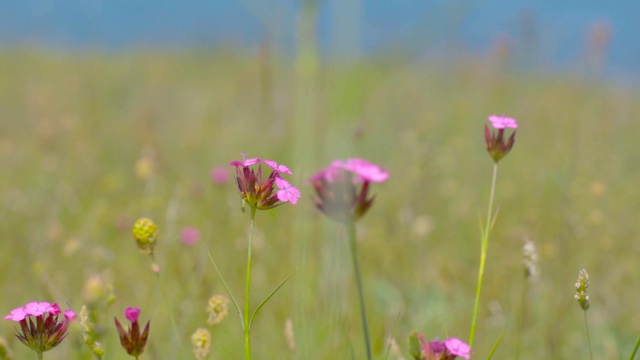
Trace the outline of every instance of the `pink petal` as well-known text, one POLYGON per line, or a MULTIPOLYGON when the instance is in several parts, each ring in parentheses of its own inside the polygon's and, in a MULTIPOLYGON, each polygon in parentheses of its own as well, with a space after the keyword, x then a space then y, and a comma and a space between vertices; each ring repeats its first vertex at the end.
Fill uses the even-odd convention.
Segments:
POLYGON ((277 172, 291 175, 292 173, 288 167, 284 165, 278 165, 275 161, 269 160, 264 160, 264 162, 274 170, 277 172))
POLYGON ((47 302, 31 302, 27 304, 26 304, 24 308, 25 308, 25 313, 27 313, 27 315, 35 316, 39 316, 43 314, 48 311, 51 306, 51 304, 47 302))
POLYGON ((514 129, 518 127, 517 121, 515 119, 504 116, 492 115, 491 114, 488 118, 492 125, 495 129, 514 128, 514 129))
POLYGON ((470 359, 470 353, 471 349, 468 344, 456 338, 451 338, 444 340, 444 344, 451 354, 467 359, 470 359))
POLYGON ((51 305, 46 311, 48 313, 55 316, 56 314, 57 316, 60 312, 60 309, 57 303, 55 303, 51 305))
POLYGON ((366 160, 358 158, 349 158, 344 164, 344 169, 350 171, 354 173, 362 178, 362 180, 374 182, 383 182, 387 180, 389 176, 389 173, 381 170, 379 166, 371 163, 366 160))
POLYGON ((20 307, 15 309, 11 310, 10 314, 4 317, 4 319, 8 320, 12 320, 17 322, 21 321, 27 317, 28 315, 25 311, 24 307, 20 307))

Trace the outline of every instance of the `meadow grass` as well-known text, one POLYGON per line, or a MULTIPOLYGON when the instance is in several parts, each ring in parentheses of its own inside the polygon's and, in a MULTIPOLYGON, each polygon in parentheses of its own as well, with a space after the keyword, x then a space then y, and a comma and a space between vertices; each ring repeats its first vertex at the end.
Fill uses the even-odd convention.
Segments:
MULTIPOLYGON (((392 178, 372 188, 377 202, 358 224, 359 252, 374 358, 400 358, 387 350, 389 337, 396 340, 408 360, 407 336, 416 329, 428 338, 465 337, 469 332, 476 288, 480 234, 493 163, 485 149, 482 129, 488 114, 506 114, 519 120, 517 141, 509 156, 501 161, 494 203, 498 212, 489 247, 474 346, 475 358, 484 359, 502 333, 506 333, 493 359, 511 359, 518 345, 520 359, 583 359, 589 357, 583 314, 573 297, 576 271, 589 268, 591 305, 588 315, 594 359, 627 358, 640 331, 638 255, 640 251, 637 226, 640 203, 640 149, 638 145, 640 101, 637 90, 608 82, 569 75, 519 74, 500 63, 485 59, 433 62, 370 61, 348 66, 328 62, 306 73, 284 59, 231 51, 179 53, 136 51, 117 53, 65 53, 21 50, 0 54, 0 176, 2 249, 0 256, 3 312, 32 300, 55 302, 78 311, 87 300, 83 289, 88 278, 99 273, 112 284, 116 302, 97 305, 96 323, 106 347, 106 359, 127 359, 112 322, 128 305, 142 308, 141 321, 151 320, 150 337, 142 359, 191 359, 190 335, 199 327, 209 328, 212 335, 211 359, 240 359, 243 355, 243 332, 233 307, 223 322, 208 327, 204 309, 210 296, 226 293, 208 257, 210 252, 238 300, 243 294, 248 224, 235 184, 213 185, 208 174, 213 167, 239 158, 241 152, 285 162, 295 172, 290 181, 303 191, 299 204, 260 213, 253 239, 252 304, 258 304, 283 278, 295 273, 260 313, 252 329, 254 359, 364 359, 356 290, 353 282, 348 243, 337 226, 315 210, 307 178, 334 158, 363 157, 385 166, 392 178), (151 260, 140 254, 130 232, 135 219, 145 216, 155 220, 161 236, 156 251, 161 280, 150 270, 151 260), (525 236, 537 244, 541 276, 536 282, 525 286, 522 246, 525 236), (180 230, 188 225, 200 229, 202 238, 196 246, 186 246, 179 241, 180 230), (143 157, 154 167, 149 176, 136 175, 136 163, 143 157), (292 350, 284 331, 289 318, 296 341, 292 350), (174 316, 180 338, 176 338, 170 315, 174 316), (526 318, 521 319, 521 304, 527 304, 526 318)), ((45 354, 46 359, 92 358, 75 325, 61 346, 45 354)), ((0 330, 19 360, 33 356, 14 338, 15 323, 2 321, 0 330)))

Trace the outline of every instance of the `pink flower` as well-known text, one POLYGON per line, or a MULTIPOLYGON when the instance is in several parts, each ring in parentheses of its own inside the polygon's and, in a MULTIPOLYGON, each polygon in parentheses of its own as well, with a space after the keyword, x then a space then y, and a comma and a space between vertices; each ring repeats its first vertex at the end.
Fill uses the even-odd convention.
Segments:
POLYGON ((40 354, 53 348, 59 344, 66 336, 69 323, 77 317, 72 310, 66 310, 63 318, 59 318, 60 309, 57 303, 51 304, 47 302, 30 302, 24 306, 12 310, 9 315, 5 316, 5 319, 20 322, 21 332, 15 335, 21 342, 33 350, 40 354))
POLYGON ((517 129, 518 127, 517 121, 514 119, 506 116, 490 115, 488 118, 492 125, 495 129, 499 129, 510 128, 517 129))
POLYGON ((373 203, 374 197, 369 197, 368 193, 371 182, 383 182, 388 179, 389 173, 384 171, 378 166, 360 158, 351 158, 346 160, 335 160, 326 168, 313 175, 309 180, 316 191, 317 197, 315 201, 316 207, 332 219, 343 222, 354 221, 359 219, 366 213, 373 203))
POLYGON ((246 205, 259 210, 267 210, 278 206, 286 202, 296 204, 300 194, 298 189, 292 186, 282 178, 282 174, 291 174, 289 168, 282 164, 278 165, 275 161, 265 160, 264 162, 273 170, 268 177, 264 177, 262 171, 261 160, 257 158, 251 159, 246 159, 246 154, 242 154, 244 161, 234 161, 229 164, 236 167, 236 180, 240 195, 243 201, 242 208, 244 211, 246 205), (258 165, 256 169, 250 167, 253 165, 258 165), (276 186, 280 189, 276 192, 274 186, 276 186))
POLYGON ((199 241, 200 237, 200 233, 197 228, 191 227, 184 227, 186 228, 182 229, 180 237, 183 244, 188 245, 193 245, 195 244, 199 241))
POLYGON ((290 183, 283 179, 278 177, 275 180, 276 185, 280 190, 277 191, 277 196, 280 201, 285 202, 289 202, 295 205, 300 197, 300 192, 297 188, 293 187, 290 183))
POLYGON ((73 311, 69 309, 67 310, 65 310, 64 315, 65 319, 66 319, 69 321, 75 320, 77 316, 74 311, 73 311))
POLYGON ((470 353, 471 349, 469 345, 460 340, 456 338, 450 338, 443 341, 445 346, 452 355, 459 356, 466 359, 470 359, 470 353))
POLYGON ((127 330, 124 329, 119 321, 115 318, 114 318, 121 344, 128 354, 137 358, 143 353, 148 338, 150 322, 148 321, 142 332, 140 330, 140 326, 138 320, 141 310, 138 308, 128 307, 125 311, 125 316, 131 323, 127 330))
POLYGON ((490 131, 489 127, 485 124, 484 128, 486 148, 489 154, 493 159, 495 163, 508 154, 512 148, 515 142, 515 137, 516 131, 514 130, 511 134, 508 139, 505 139, 505 128, 511 128, 516 129, 518 126, 516 120, 514 119, 502 116, 491 115, 488 118, 492 125, 497 131, 490 131))
POLYGON ((214 167, 211 171, 211 179, 213 183, 219 185, 223 185, 227 183, 230 179, 230 175, 228 170, 226 167, 218 166, 214 167))

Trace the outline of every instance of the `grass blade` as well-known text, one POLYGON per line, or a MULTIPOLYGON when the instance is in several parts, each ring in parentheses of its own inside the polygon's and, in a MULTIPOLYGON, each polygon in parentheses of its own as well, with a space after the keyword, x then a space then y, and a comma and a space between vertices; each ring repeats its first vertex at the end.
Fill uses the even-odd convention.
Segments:
POLYGON ((244 324, 242 312, 237 302, 233 296, 227 284, 218 268, 216 263, 210 253, 209 252, 209 257, 218 275, 222 282, 224 287, 232 301, 241 319, 241 321, 244 331, 244 324))

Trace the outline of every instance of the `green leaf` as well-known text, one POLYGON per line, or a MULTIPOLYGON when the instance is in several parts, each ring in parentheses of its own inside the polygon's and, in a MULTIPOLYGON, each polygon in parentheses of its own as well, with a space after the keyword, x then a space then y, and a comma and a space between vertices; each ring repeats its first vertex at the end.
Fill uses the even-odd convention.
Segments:
POLYGON ((243 317, 242 312, 237 302, 231 292, 227 284, 218 268, 216 263, 210 253, 208 253, 210 259, 215 269, 217 274, 221 280, 225 289, 226 290, 234 305, 240 317, 241 322, 243 330, 244 332, 244 321, 243 317))
POLYGON ((490 360, 497 349, 504 335, 504 330, 503 330, 493 347, 491 351, 488 355, 486 360, 490 360))
POLYGON ((254 320, 258 313, 262 308, 279 289, 293 276, 295 272, 291 274, 286 278, 275 288, 271 292, 259 305, 254 312, 251 317, 249 324, 249 329, 250 329, 254 320))
POLYGON ((633 360, 640 346, 640 337, 639 337, 636 343, 633 351, 629 358, 629 360, 633 360))

